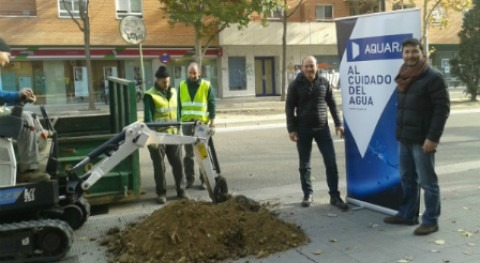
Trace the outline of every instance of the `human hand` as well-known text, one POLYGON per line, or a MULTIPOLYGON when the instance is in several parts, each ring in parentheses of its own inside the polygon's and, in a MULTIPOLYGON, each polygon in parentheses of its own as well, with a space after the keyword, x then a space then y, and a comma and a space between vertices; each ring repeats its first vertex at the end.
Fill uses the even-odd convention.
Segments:
POLYGON ((296 142, 298 140, 298 136, 297 132, 290 132, 289 134, 290 140, 296 142))
POLYGON ((344 137, 344 131, 343 127, 340 126, 335 128, 336 135, 337 135, 341 138, 343 139, 344 137))
POLYGON ((437 145, 439 144, 428 139, 426 139, 424 143, 422 148, 425 153, 435 152, 436 150, 437 145))
POLYGON ((20 100, 29 103, 34 103, 36 101, 36 97, 33 92, 30 88, 24 88, 19 92, 20 96, 20 100))

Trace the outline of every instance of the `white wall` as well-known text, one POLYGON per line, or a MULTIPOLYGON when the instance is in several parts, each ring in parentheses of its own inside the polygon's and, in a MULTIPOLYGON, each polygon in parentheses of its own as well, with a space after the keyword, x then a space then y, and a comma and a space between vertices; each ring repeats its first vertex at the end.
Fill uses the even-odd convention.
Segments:
MULTIPOLYGON (((265 27, 258 23, 250 23, 247 28, 240 30, 234 25, 222 31, 220 35, 220 46, 237 45, 268 45, 281 45, 283 30, 283 24, 279 22, 271 22, 265 27)), ((288 23, 287 30, 287 45, 336 45, 336 28, 334 22, 297 22, 295 23, 288 23)))
MULTIPOLYGON (((255 57, 274 57, 274 66, 276 95, 281 95, 281 76, 282 78, 281 65, 282 51, 281 44, 273 46, 258 46, 254 45, 248 46, 223 46, 223 55, 220 59, 221 68, 220 71, 221 72, 219 82, 222 88, 222 97, 225 98, 230 97, 255 96, 255 57), (228 56, 242 56, 246 58, 246 65, 247 69, 251 68, 253 70, 247 70, 247 90, 229 90, 228 67, 228 56)), ((316 45, 300 46, 287 46, 287 67, 290 63, 291 65, 300 64, 304 57, 311 55, 337 55, 337 49, 336 45, 316 45)))
MULTIPOLYGON (((230 97, 251 96, 255 96, 255 57, 274 57, 275 91, 276 95, 281 95, 281 83, 282 45, 283 23, 271 22, 265 27, 258 23, 250 23, 248 27, 240 30, 235 25, 228 28, 220 33, 220 45, 223 49, 223 54, 220 58, 219 83, 222 89, 220 93, 223 98, 230 97), (228 56, 242 56, 246 58, 247 90, 229 90, 228 67, 228 56)), ((309 22, 307 23, 288 23, 287 32, 287 65, 301 64, 303 58, 310 55, 337 55, 336 38, 336 30, 334 22, 309 22)), ((287 82, 288 84, 288 74, 286 74, 287 82)))

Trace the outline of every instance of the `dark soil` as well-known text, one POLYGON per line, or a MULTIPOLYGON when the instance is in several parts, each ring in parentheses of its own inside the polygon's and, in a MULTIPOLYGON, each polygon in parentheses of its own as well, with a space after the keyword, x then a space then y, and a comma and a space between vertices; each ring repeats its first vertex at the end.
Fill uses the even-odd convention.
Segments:
POLYGON ((101 245, 107 246, 109 262, 132 263, 166 263, 173 262, 177 263, 198 262, 221 262, 253 255, 258 258, 303 245, 311 241, 298 226, 280 220, 276 214, 269 211, 265 205, 260 205, 254 201, 243 196, 237 196, 223 203, 219 204, 189 200, 181 200, 168 203, 162 208, 155 211, 141 222, 129 226, 123 231, 116 229, 111 229, 106 237, 101 241, 101 245))

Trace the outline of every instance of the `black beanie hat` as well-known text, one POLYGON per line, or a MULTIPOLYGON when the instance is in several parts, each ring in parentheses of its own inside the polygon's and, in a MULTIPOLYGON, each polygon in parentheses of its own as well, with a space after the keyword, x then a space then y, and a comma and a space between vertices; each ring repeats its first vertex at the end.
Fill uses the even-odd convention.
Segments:
POLYGON ((165 78, 169 77, 169 73, 167 72, 167 68, 164 66, 160 66, 157 71, 156 70, 155 76, 157 79, 164 78, 165 78))
POLYGON ((8 44, 1 38, 0 39, 0 51, 3 52, 11 52, 11 50, 8 44))

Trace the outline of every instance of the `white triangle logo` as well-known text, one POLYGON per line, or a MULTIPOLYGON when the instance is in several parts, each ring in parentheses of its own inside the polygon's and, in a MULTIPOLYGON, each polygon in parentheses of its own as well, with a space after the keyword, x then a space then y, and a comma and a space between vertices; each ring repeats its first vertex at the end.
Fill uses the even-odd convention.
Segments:
POLYGON ((346 84, 341 86, 342 92, 342 104, 344 119, 350 130, 362 158, 363 158, 367 150, 378 122, 387 104, 396 88, 396 84, 393 79, 392 69, 395 69, 398 63, 392 63, 392 68, 386 68, 384 61, 367 61, 361 62, 362 69, 356 68, 360 63, 345 63, 343 60, 340 69, 340 74, 345 76, 346 84))
POLYGON ((353 60, 359 56, 360 52, 360 47, 357 43, 353 42, 352 43, 352 48, 351 46, 352 53, 352 57, 351 59, 353 60))

